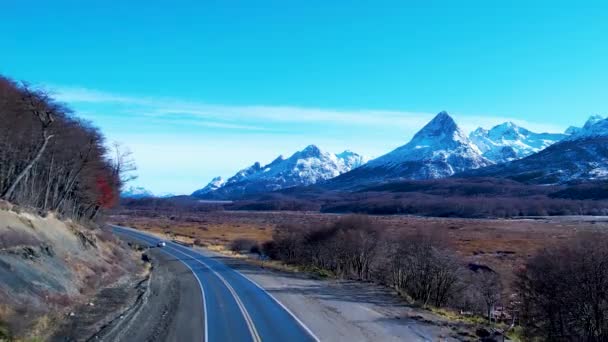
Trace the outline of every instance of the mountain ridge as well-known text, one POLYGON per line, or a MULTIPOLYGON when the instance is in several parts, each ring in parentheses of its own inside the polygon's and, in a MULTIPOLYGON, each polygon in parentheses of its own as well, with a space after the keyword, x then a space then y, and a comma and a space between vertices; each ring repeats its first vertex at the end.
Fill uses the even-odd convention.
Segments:
POLYGON ((196 191, 191 195, 202 198, 232 198, 255 193, 273 191, 298 186, 306 186, 338 176, 362 165, 368 160, 364 157, 348 150, 338 154, 334 154, 323 151, 315 145, 309 145, 302 150, 296 152, 288 158, 280 156, 268 164, 263 166, 258 162, 247 168, 241 170, 227 180, 220 186, 215 187, 210 183, 204 188, 196 191))
POLYGON ((472 132, 469 136, 470 140, 480 149, 484 157, 496 163, 502 163, 520 159, 538 152, 567 137, 568 135, 564 133, 536 133, 509 121, 504 123, 497 125, 488 130, 481 127, 472 132))

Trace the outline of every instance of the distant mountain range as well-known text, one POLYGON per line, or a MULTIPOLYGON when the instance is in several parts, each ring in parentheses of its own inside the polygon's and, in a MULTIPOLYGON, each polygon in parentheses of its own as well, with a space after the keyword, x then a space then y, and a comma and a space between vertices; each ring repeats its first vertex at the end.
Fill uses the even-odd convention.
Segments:
POLYGON ((352 170, 362 165, 367 161, 365 157, 351 151, 345 151, 337 155, 323 151, 314 145, 309 145, 304 149, 295 153, 288 158, 280 156, 268 165, 263 166, 258 162, 238 172, 232 177, 225 181, 220 177, 216 177, 205 187, 194 192, 192 196, 200 198, 236 198, 250 194, 273 191, 291 187, 312 185, 318 182, 333 178, 339 175, 352 170))
POLYGON ((536 133, 510 122, 503 123, 490 129, 478 128, 467 136, 447 112, 440 112, 428 123, 406 144, 369 162, 357 153, 346 151, 337 155, 322 151, 316 145, 311 145, 287 158, 280 156, 268 165, 255 164, 238 172, 227 180, 217 177, 202 189, 195 191, 192 195, 200 198, 233 199, 252 194, 268 192, 294 187, 316 184, 325 189, 352 190, 395 181, 436 179, 450 177, 488 177, 505 178, 540 184, 552 184, 577 180, 608 179, 608 120, 600 116, 592 116, 583 127, 570 127, 563 133, 536 133))
POLYGON ((568 134, 552 133, 534 133, 511 122, 507 122, 496 126, 489 130, 479 128, 471 133, 469 137, 472 142, 480 149, 484 157, 497 164, 511 161, 519 159, 541 151, 551 145, 568 137, 568 134))
POLYGON ((170 193, 164 193, 156 194, 149 190, 143 187, 139 186, 129 186, 121 192, 120 197, 123 198, 137 199, 146 198, 168 198, 177 196, 176 194, 170 193))
POLYGON ((143 187, 139 186, 130 186, 122 191, 120 195, 123 198, 130 198, 134 199, 147 198, 155 197, 153 193, 147 189, 143 187))
POLYGON ((592 116, 582 128, 576 129, 569 129, 570 135, 541 151, 524 158, 507 163, 499 164, 482 169, 465 172, 458 176, 465 177, 484 177, 507 178, 526 183, 543 184, 558 184, 583 181, 608 179, 608 120, 599 116, 592 116))

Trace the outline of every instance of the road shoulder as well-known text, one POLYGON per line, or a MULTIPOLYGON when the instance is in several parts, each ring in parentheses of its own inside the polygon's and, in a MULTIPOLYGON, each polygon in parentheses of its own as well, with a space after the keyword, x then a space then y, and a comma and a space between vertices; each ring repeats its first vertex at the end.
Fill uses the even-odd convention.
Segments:
POLYGON ((120 316, 111 324, 107 326, 93 338, 97 341, 189 341, 202 341, 205 327, 203 321, 202 296, 198 282, 192 272, 178 259, 161 251, 157 248, 152 248, 147 253, 153 265, 148 287, 146 292, 132 308, 120 316))

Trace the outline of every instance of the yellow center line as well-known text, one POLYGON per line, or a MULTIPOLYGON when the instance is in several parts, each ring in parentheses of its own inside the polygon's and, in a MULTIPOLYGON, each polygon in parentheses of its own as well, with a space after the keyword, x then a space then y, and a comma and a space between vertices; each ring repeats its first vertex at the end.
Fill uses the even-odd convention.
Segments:
POLYGON ((214 273, 224 284, 228 289, 234 298, 248 326, 249 330, 254 342, 260 342, 262 341, 256 329, 252 319, 240 298, 234 289, 226 280, 226 279, 204 262, 175 248, 173 247, 168 247, 173 250, 183 255, 191 258, 197 262, 203 265, 214 273))

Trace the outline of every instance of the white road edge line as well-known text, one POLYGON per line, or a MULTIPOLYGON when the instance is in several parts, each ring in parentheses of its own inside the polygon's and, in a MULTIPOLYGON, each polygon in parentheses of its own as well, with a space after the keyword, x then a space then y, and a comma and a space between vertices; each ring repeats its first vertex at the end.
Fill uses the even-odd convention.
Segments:
POLYGON ((238 295, 234 289, 226 280, 226 279, 204 262, 173 247, 168 247, 173 250, 187 257, 191 258, 195 261, 203 265, 214 273, 224 284, 228 289, 234 298, 247 324, 254 342, 260 342, 262 341, 248 312, 245 306, 238 295))
MULTIPOLYGON (((181 260, 175 255, 167 251, 164 251, 168 254, 174 257, 187 267, 191 271, 198 283, 200 288, 203 300, 203 312, 204 318, 203 316, 204 332, 204 342, 209 342, 208 335, 208 324, 207 305, 207 301, 205 292, 202 283, 200 279, 196 273, 188 264, 181 260)), ((119 226, 115 226, 129 232, 132 234, 138 234, 130 231, 119 226)), ((126 234, 129 235, 129 233, 126 234)), ((140 233, 139 234, 144 235, 140 233)))
MULTIPOLYGON (((253 284, 265 293, 275 302, 285 310, 316 342, 321 342, 321 340, 313 333, 311 329, 307 327, 305 323, 304 323, 289 309, 275 297, 269 292, 256 282, 254 281, 248 276, 240 272, 233 269, 227 265, 225 265, 235 272, 240 275, 253 284)), ((221 280, 225 282, 225 279, 218 274, 213 270, 206 264, 195 258, 193 259, 201 263, 214 272, 221 280)), ((171 248, 187 256, 188 255, 173 248, 171 248)), ((193 249, 192 249, 193 253, 201 254, 193 249)), ((146 233, 136 232, 143 235, 146 233)), ((205 317, 207 317, 206 314, 205 312, 205 317)))
MULTIPOLYGON (((290 310, 270 293, 256 282, 254 281, 248 276, 234 269, 227 265, 225 266, 230 269, 236 273, 242 276, 265 293, 275 302, 287 312, 316 342, 322 341, 290 310)), ((205 257, 207 256, 202 255, 196 250, 192 249, 193 252, 202 256, 205 257)))
MULTIPOLYGON (((204 342, 209 342, 208 335, 208 328, 207 330, 208 325, 207 321, 208 317, 207 312, 207 301, 205 293, 204 288, 200 279, 194 270, 186 263, 181 260, 180 260, 184 265, 190 269, 197 281, 201 290, 202 295, 203 299, 203 303, 204 325, 204 342)), ((173 256, 174 257, 179 261, 179 257, 167 251, 166 253, 173 256)))
POLYGON ((241 272, 234 270, 236 272, 252 283, 264 292, 274 301, 280 306, 299 324, 316 342, 320 342, 320 340, 302 321, 290 310, 282 303, 269 292, 258 284, 257 282, 253 281, 250 277, 246 275, 241 272))

